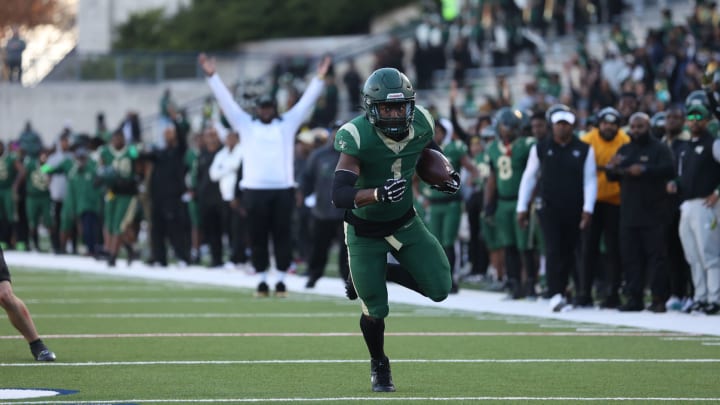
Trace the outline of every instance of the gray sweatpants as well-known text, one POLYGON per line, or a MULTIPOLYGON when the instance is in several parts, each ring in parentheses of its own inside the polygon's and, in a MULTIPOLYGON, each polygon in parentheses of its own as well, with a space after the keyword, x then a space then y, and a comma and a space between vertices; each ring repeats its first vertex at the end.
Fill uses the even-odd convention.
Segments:
POLYGON ((684 202, 681 206, 681 216, 679 228, 679 234, 686 259, 690 266, 695 292, 694 300, 709 303, 720 303, 720 223, 720 203, 716 203, 714 207, 708 208, 703 205, 704 199, 692 199, 684 202))

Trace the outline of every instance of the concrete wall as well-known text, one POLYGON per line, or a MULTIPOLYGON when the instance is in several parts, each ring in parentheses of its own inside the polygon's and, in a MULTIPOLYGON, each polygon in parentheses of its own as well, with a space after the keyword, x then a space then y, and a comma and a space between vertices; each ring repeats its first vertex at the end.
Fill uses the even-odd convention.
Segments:
POLYGON ((82 53, 88 52, 105 53, 110 51, 114 31, 117 26, 127 21, 130 15, 146 10, 156 8, 164 8, 166 15, 174 15, 181 6, 189 5, 190 0, 79 0, 77 11, 78 41, 78 51, 82 53))
POLYGON ((176 82, 153 85, 131 85, 114 82, 81 82, 51 83, 32 88, 27 88, 6 83, 0 83, 0 139, 4 141, 17 139, 26 121, 30 120, 34 127, 49 145, 60 132, 65 122, 70 121, 75 132, 95 133, 95 117, 98 112, 104 112, 108 126, 112 129, 116 127, 128 111, 137 111, 141 118, 157 114, 159 110, 159 101, 165 88, 170 88, 174 99, 181 104, 209 94, 209 88, 203 79, 185 82, 176 82))

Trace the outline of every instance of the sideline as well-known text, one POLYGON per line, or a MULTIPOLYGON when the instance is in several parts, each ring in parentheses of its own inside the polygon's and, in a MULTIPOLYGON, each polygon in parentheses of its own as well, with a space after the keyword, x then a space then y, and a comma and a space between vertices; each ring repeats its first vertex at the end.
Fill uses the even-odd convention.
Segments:
MULTIPOLYGON (((622 313, 614 310, 586 309, 577 309, 567 312, 555 313, 550 310, 547 301, 505 300, 505 294, 464 289, 440 303, 436 303, 409 290, 394 284, 388 284, 388 293, 391 302, 474 312, 536 317, 577 322, 630 327, 656 331, 667 331, 705 335, 720 336, 720 316, 691 315, 674 312, 658 314, 647 312, 622 313)), ((59 270, 115 276, 243 288, 254 290, 259 281, 258 277, 241 270, 209 269, 198 266, 157 268, 136 261, 129 268, 124 260, 118 260, 116 268, 108 268, 104 262, 85 257, 56 255, 47 253, 4 251, 11 274, 13 267, 32 267, 51 270, 59 270)), ((325 277, 319 280, 314 289, 304 289, 306 277, 289 274, 284 278, 288 291, 323 296, 344 297, 344 283, 338 278, 325 277)), ((274 282, 274 274, 270 273, 268 280, 274 282)))

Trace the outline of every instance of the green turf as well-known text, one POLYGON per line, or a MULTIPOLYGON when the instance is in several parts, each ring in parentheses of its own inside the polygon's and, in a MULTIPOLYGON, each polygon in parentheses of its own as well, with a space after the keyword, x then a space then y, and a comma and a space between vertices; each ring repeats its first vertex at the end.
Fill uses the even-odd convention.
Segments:
MULTIPOLYGON (((284 299, 257 299, 247 290, 20 268, 13 268, 14 291, 28 304, 39 330, 59 358, 55 364, 33 363, 25 342, 18 338, 0 339, 0 388, 59 388, 80 391, 74 395, 23 401, 46 401, 139 403, 190 401, 204 402, 259 399, 307 399, 302 403, 360 403, 379 398, 397 398, 397 402, 432 403, 455 398, 454 403, 474 403, 481 399, 522 403, 535 399, 567 399, 557 402, 574 403, 590 398, 636 398, 652 404, 660 398, 711 398, 720 401, 720 362, 660 362, 639 360, 720 359, 720 346, 703 345, 699 339, 674 340, 661 336, 557 336, 549 332, 574 332, 589 325, 540 319, 483 314, 393 304, 387 323, 386 351, 393 362, 393 376, 399 391, 393 394, 370 393, 368 356, 358 328, 359 305, 345 300, 297 294, 284 299), (456 332, 459 336, 424 336, 418 333, 456 332), (524 332, 537 334, 529 336, 517 335, 524 332), (485 333, 469 336, 463 332, 485 333), (137 364, 158 362, 171 364, 137 364)), ((18 336, 8 321, 0 322, 0 337, 18 336)), ((590 325, 608 332, 628 332, 623 329, 590 325)))

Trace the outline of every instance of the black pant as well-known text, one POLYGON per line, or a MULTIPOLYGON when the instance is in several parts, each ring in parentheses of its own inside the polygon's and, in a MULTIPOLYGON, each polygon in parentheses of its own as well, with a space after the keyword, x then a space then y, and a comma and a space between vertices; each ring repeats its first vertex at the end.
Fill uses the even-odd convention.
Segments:
POLYGON ((98 253, 99 229, 100 231, 98 213, 87 211, 81 214, 80 219, 82 230, 83 241, 87 248, 89 254, 94 255, 98 253))
POLYGON ((15 81, 15 77, 17 77, 17 82, 22 83, 22 65, 21 61, 7 61, 6 65, 8 69, 8 77, 10 82, 15 81))
POLYGON ((187 208, 179 197, 175 199, 157 200, 152 202, 152 218, 151 243, 154 260, 158 262, 163 266, 167 265, 167 251, 165 241, 168 239, 174 251, 176 258, 189 263, 189 248, 186 237, 189 228, 187 215, 187 208))
POLYGON ((201 221, 201 231, 202 237, 209 245, 211 256, 211 267, 217 267, 223 265, 223 252, 222 245, 224 206, 221 200, 214 203, 203 203, 200 198, 199 208, 201 221))
POLYGON ((538 211, 541 226, 545 240, 546 260, 546 276, 548 287, 548 296, 559 294, 565 295, 570 277, 576 273, 578 252, 580 247, 580 231, 579 227, 581 215, 549 210, 545 208, 538 211))
POLYGON ((583 236, 582 265, 579 275, 580 288, 577 295, 581 298, 592 299, 592 288, 596 278, 600 278, 606 287, 606 289, 599 298, 614 297, 618 295, 622 279, 622 271, 619 248, 619 234, 620 206, 602 202, 596 202, 591 223, 589 228, 585 230, 583 236), (602 236, 606 249, 605 271, 598 269, 600 260, 600 244, 602 236))
POLYGON ((653 300, 664 302, 667 298, 667 251, 665 243, 664 223, 645 227, 633 227, 623 226, 621 232, 621 247, 623 267, 626 276, 628 297, 632 300, 642 303, 647 278, 651 288, 653 300))
POLYGON ((327 263, 329 250, 333 240, 337 241, 339 245, 339 270, 343 279, 347 279, 349 273, 349 269, 347 247, 344 242, 343 219, 331 220, 326 220, 313 218, 312 229, 312 239, 311 252, 308 265, 308 276, 312 279, 318 279, 324 275, 325 269, 327 263))
POLYGON ((665 229, 666 243, 668 255, 668 277, 670 294, 681 298, 694 296, 693 285, 691 277, 690 268, 685 257, 679 234, 680 213, 679 209, 675 209, 672 214, 672 219, 665 229))
POLYGON ((247 223, 246 218, 242 215, 238 209, 232 207, 229 202, 225 202, 223 214, 223 222, 226 227, 226 231, 229 236, 230 252, 230 261, 235 264, 247 262, 246 250, 247 228, 247 223))
POLYGON ((472 265, 471 270, 471 274, 485 274, 489 265, 489 254, 484 240, 481 236, 481 224, 480 219, 483 206, 483 194, 481 191, 473 193, 466 203, 466 209, 468 217, 470 236, 468 254, 469 260, 472 265))
POLYGON ((291 236, 291 225, 293 209, 295 204, 294 188, 270 190, 247 189, 243 190, 243 203, 248 215, 248 228, 252 253, 251 260, 256 272, 265 272, 269 266, 269 255, 268 244, 272 234, 272 238, 277 270, 284 272, 289 268, 292 259, 291 236))

